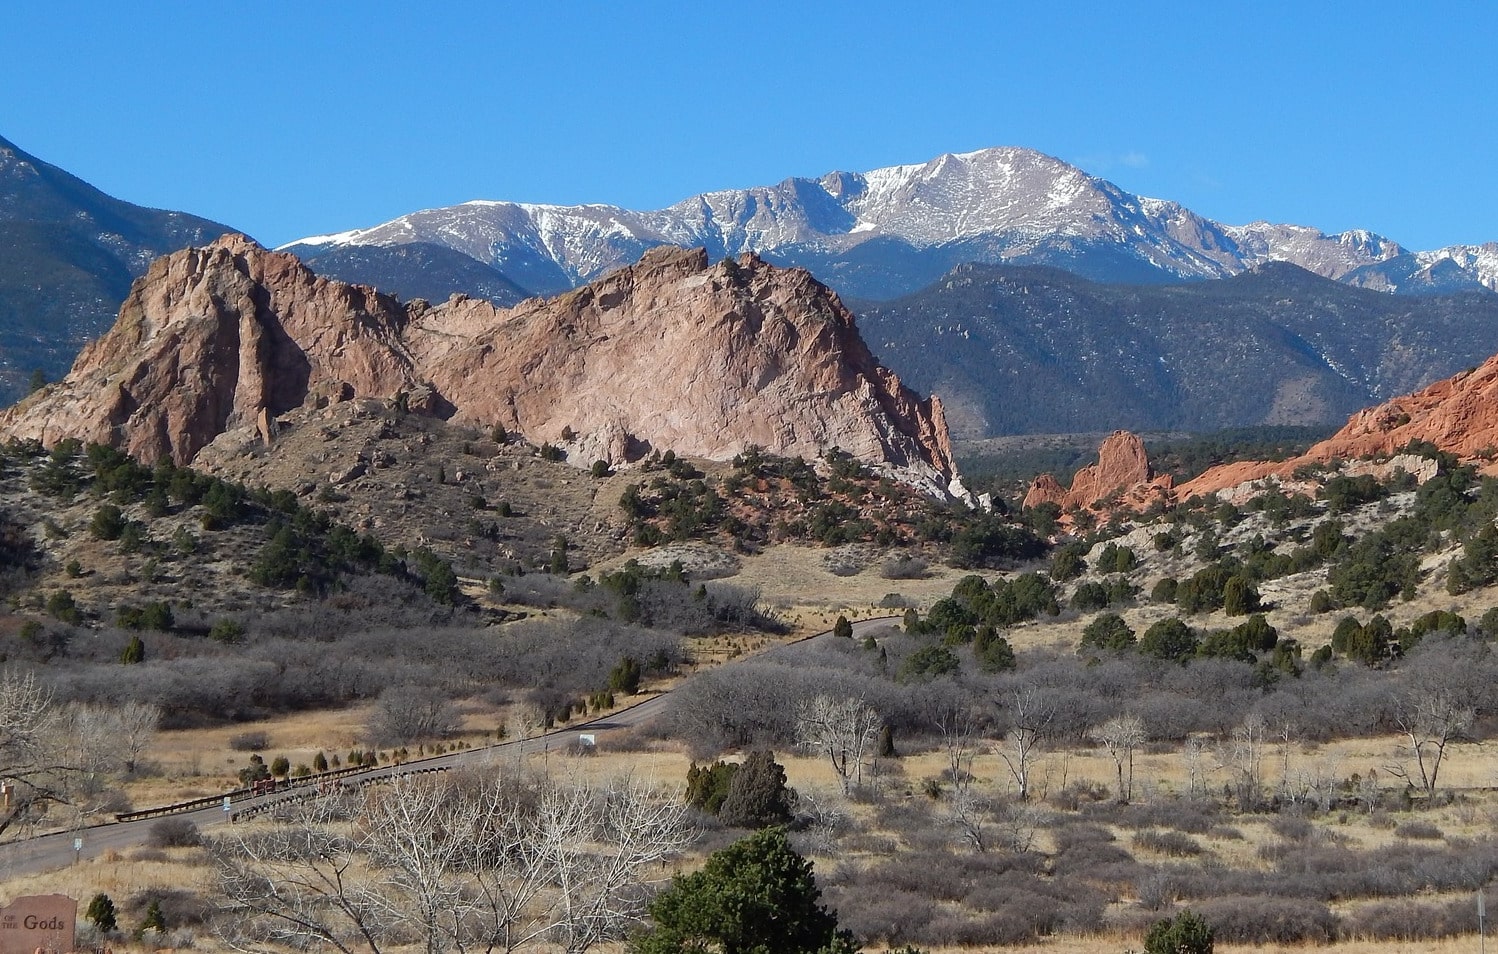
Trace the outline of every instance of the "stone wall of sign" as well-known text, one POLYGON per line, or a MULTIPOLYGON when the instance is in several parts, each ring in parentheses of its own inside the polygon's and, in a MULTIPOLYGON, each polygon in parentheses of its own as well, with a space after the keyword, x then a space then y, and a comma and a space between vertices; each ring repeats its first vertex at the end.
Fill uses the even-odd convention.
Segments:
POLYGON ((0 954, 35 954, 39 951, 49 954, 68 954, 75 949, 75 932, 78 902, 74 899, 60 894, 20 897, 0 910, 0 954))

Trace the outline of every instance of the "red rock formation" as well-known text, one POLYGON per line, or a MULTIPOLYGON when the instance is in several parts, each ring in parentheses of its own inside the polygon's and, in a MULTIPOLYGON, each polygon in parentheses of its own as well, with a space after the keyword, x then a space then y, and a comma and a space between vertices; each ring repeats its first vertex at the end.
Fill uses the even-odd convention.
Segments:
POLYGON ((1030 508, 1046 503, 1053 503, 1064 507, 1067 497, 1067 491, 1051 473, 1045 473, 1038 476, 1032 483, 1023 501, 1023 507, 1030 508))
POLYGON ((1142 440, 1128 431, 1118 430, 1105 439, 1100 447, 1098 463, 1082 468, 1075 474, 1071 488, 1065 491, 1052 474, 1043 474, 1032 483, 1023 504, 1027 508, 1047 502, 1055 503, 1065 509, 1091 507, 1101 501, 1116 495, 1133 506, 1170 487, 1170 477, 1152 478, 1142 440))
POLYGON ((1365 457, 1388 457, 1413 440, 1427 441, 1463 460, 1489 459, 1498 447, 1498 355, 1476 368, 1437 382, 1421 390, 1355 413, 1338 433, 1310 448, 1305 455, 1285 462, 1239 462, 1214 467, 1179 488, 1181 498, 1226 490, 1244 483, 1271 477, 1288 478, 1299 466, 1365 457))
POLYGON ((940 402, 921 400, 872 357, 839 299, 802 269, 778 269, 750 256, 709 267, 705 252, 666 248, 647 253, 640 263, 555 299, 529 301, 509 310, 457 296, 443 304, 400 303, 371 289, 318 278, 291 255, 266 251, 239 235, 159 259, 133 289, 114 328, 83 351, 69 376, 0 416, 4 432, 50 444, 67 436, 122 447, 141 459, 186 462, 224 430, 255 426, 309 401, 421 394, 427 408, 458 421, 503 426, 540 443, 576 434, 565 448, 578 462, 621 461, 649 446, 719 460, 755 444, 775 453, 815 456, 836 445, 868 461, 888 463, 939 487, 956 476, 940 402))

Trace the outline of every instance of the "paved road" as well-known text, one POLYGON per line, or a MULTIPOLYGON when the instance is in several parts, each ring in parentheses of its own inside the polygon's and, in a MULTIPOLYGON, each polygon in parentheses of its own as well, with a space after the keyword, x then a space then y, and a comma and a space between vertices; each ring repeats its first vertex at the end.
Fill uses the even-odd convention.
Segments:
MULTIPOLYGON (((602 734, 643 725, 663 713, 668 703, 669 693, 663 693, 602 717, 531 738, 393 765, 389 765, 342 777, 344 781, 361 783, 400 774, 488 763, 504 758, 512 758, 564 747, 582 733, 602 734)), ((151 828, 163 815, 134 821, 107 823, 76 831, 61 832, 0 845, 0 880, 66 867, 80 858, 88 859, 138 846, 147 840, 151 828), (82 838, 82 849, 74 853, 75 838, 82 838)), ((185 819, 204 829, 229 823, 232 817, 219 804, 166 817, 185 819)), ((286 792, 244 799, 231 806, 234 814, 289 797, 286 792)), ((861 638, 871 631, 888 626, 897 617, 885 617, 853 623, 853 638, 861 638)), ((789 645, 830 636, 825 631, 789 645)), ((784 647, 777 647, 752 658, 761 658, 784 647)))

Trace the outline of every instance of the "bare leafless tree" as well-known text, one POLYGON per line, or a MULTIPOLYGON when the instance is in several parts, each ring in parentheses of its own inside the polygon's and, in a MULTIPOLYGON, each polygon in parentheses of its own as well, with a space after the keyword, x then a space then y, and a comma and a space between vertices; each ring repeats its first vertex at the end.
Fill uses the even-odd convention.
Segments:
POLYGON ((954 788, 943 798, 942 803, 946 819, 956 830, 961 841, 977 852, 985 853, 991 845, 993 836, 992 829, 995 823, 993 799, 988 794, 969 784, 954 788))
POLYGON ((1449 744, 1464 734, 1474 718, 1474 709, 1460 698, 1460 694, 1447 687, 1433 686, 1408 692, 1399 697, 1394 708, 1393 722, 1405 740, 1400 760, 1390 765, 1389 770, 1394 776, 1419 785, 1427 796, 1435 794, 1439 775, 1449 744))
POLYGON ((62 742, 70 765, 85 773, 100 774, 119 772, 133 772, 140 757, 153 740, 160 717, 159 706, 129 700, 119 704, 72 704, 61 711, 59 721, 62 742))
POLYGON ((1115 763, 1119 802, 1131 801, 1135 750, 1148 739, 1143 722, 1137 715, 1125 714, 1110 719, 1089 731, 1088 735, 1100 744, 1115 763))
POLYGON ((1182 746, 1181 757, 1188 776, 1188 795, 1195 796, 1204 794, 1206 790, 1206 781, 1205 776, 1209 746, 1209 740, 1201 734, 1192 734, 1185 739, 1182 746))
POLYGON ((26 816, 32 808, 50 802, 66 802, 69 776, 76 768, 68 763, 66 748, 62 743, 65 728, 60 711, 53 703, 51 694, 38 683, 32 673, 0 675, 0 785, 4 786, 7 796, 0 811, 0 833, 26 816))
POLYGON ((1054 700, 1038 686, 1027 684, 1018 684, 1010 691, 1006 699, 1009 719, 1009 728, 999 752, 1016 786, 1019 799, 1029 801, 1031 775, 1040 752, 1040 745, 1056 715, 1054 700))
POLYGON ((940 706, 934 717, 934 723, 942 739, 942 748, 946 758, 946 772, 953 787, 966 786, 971 779, 971 766, 982 744, 977 715, 970 707, 958 702, 940 706))
POLYGON ((599 944, 622 939, 643 911, 648 882, 688 842, 684 805, 628 780, 606 786, 538 779, 522 785, 489 775, 399 778, 361 799, 336 794, 318 798, 264 830, 235 830, 213 846, 220 884, 233 917, 228 918, 225 939, 242 950, 277 942, 293 946, 329 945, 348 953, 419 944, 427 954, 512 951, 541 947, 580 954, 599 944))
POLYGON ((123 770, 128 773, 134 772, 141 757, 153 742, 161 720, 161 709, 158 705, 136 701, 128 701, 113 707, 113 726, 118 754, 123 763, 123 770))
POLYGON ((209 843, 227 916, 218 923, 222 939, 236 950, 260 952, 268 945, 285 945, 299 950, 327 944, 345 954, 361 951, 380 954, 391 928, 386 906, 376 903, 349 823, 358 803, 352 794, 334 793, 297 805, 268 826, 236 827, 228 835, 209 843))
POLYGON ((977 713, 962 703, 954 701, 940 707, 934 715, 934 723, 941 737, 942 750, 946 758, 945 775, 950 786, 942 801, 942 811, 947 820, 957 831, 960 839, 977 852, 986 852, 991 844, 994 818, 992 797, 978 789, 972 767, 981 745, 977 713))
POLYGON ((632 781, 603 788, 588 784, 549 787, 541 804, 538 845, 540 860, 556 890, 550 939, 568 954, 581 954, 599 943, 624 939, 626 928, 640 917, 646 898, 644 877, 688 844, 684 805, 679 798, 665 798, 632 781))
POLYGON ((406 685, 391 688, 382 693, 367 729, 371 742, 382 745, 395 745, 422 740, 443 738, 455 732, 461 721, 457 707, 437 689, 427 686, 406 685))
POLYGON ((1268 724, 1262 715, 1256 712, 1249 714, 1241 725, 1234 729, 1226 743, 1219 748, 1219 764, 1232 775, 1240 808, 1250 810, 1257 805, 1262 794, 1263 780, 1262 764, 1268 735, 1268 724))
POLYGON ((872 757, 882 724, 879 714, 861 699, 819 695, 799 707, 796 727, 797 743, 812 754, 826 757, 841 780, 845 795, 861 784, 864 765, 872 757))

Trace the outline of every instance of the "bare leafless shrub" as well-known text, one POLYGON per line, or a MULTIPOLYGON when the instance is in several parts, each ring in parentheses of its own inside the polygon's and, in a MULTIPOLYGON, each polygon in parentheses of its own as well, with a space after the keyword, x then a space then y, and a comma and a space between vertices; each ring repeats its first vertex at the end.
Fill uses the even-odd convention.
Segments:
POLYGON ((1117 935, 1143 936, 1153 924, 1161 919, 1161 911, 1137 906, 1113 907, 1105 914, 1104 929, 1117 935))
POLYGON ((1223 840, 1232 840, 1239 841, 1244 840, 1244 835, 1242 831, 1236 827, 1225 825, 1215 825, 1206 833, 1211 837, 1223 840))
POLYGON ((1264 894, 1325 900, 1406 896, 1422 891, 1474 890, 1498 873, 1498 844, 1488 838, 1457 846, 1400 841, 1371 851, 1354 851, 1340 845, 1320 845, 1288 846, 1275 861, 1275 872, 1242 872, 1236 880, 1249 890, 1218 893, 1264 894))
POLYGON ((1272 944, 1324 943, 1337 937, 1340 922, 1324 903, 1307 899, 1259 896, 1215 898, 1194 905, 1192 909, 1211 925, 1219 942, 1254 944, 1272 944))
POLYGON ((1298 842, 1304 842, 1310 839, 1314 832, 1314 825, 1309 821, 1300 817, 1282 815, 1275 818, 1269 824, 1269 830, 1279 837, 1287 841, 1298 842))
POLYGON ((1256 855, 1262 860, 1273 863, 1279 862, 1298 852, 1300 847, 1294 843, 1281 840, 1262 844, 1256 849, 1256 855))
POLYGON ((944 913, 932 921, 923 933, 921 941, 932 946, 980 948, 1018 945, 1033 941, 1052 932, 1054 923, 1059 921, 1058 906, 1052 899, 1017 896, 1014 905, 1001 911, 975 918, 964 913, 944 913))
POLYGON ((1165 870, 1150 870, 1137 881, 1135 890, 1138 906, 1151 911, 1163 910, 1174 904, 1181 896, 1182 887, 1177 873, 1165 870))
POLYGON ((891 891, 903 891, 945 901, 953 901, 962 898, 970 889, 970 879, 962 867, 951 863, 953 857, 936 853, 918 855, 902 855, 897 859, 872 867, 865 875, 865 883, 882 886, 891 891))
POLYGON ((1077 811, 1095 805, 1104 806, 1113 804, 1113 795, 1106 784, 1088 779, 1078 779, 1068 783, 1049 798, 1052 805, 1066 811, 1077 811))
POLYGON ((597 744, 602 750, 613 753, 635 753, 651 751, 654 746, 655 738, 648 733, 633 728, 612 731, 599 737, 597 744))
POLYGON ((572 587, 567 578, 543 573, 529 573, 524 575, 503 578, 505 600, 513 604, 543 608, 552 608, 573 598, 572 587))
POLYGON ((139 923, 153 902, 159 905, 165 924, 171 929, 204 924, 214 912, 214 905, 210 900, 192 891, 177 888, 161 887, 151 887, 133 893, 123 903, 124 916, 121 920, 127 923, 139 923))
POLYGON ((1138 829, 1151 828, 1166 828, 1185 833, 1201 835, 1211 831, 1220 811, 1217 803, 1204 799, 1169 799, 1140 804, 1118 806, 1113 818, 1122 826, 1138 829))
POLYGON ((164 818, 150 825, 147 842, 151 846, 157 848, 173 848, 196 847, 202 844, 202 837, 198 827, 195 823, 185 818, 164 818))
POLYGON ((383 693, 366 729, 369 739, 376 745, 384 746, 444 738, 456 731, 460 723, 460 714, 456 706, 435 688, 412 685, 390 687, 383 693))
POLYGON ((1393 940, 1411 941, 1432 939, 1443 936, 1440 909, 1434 905, 1401 899, 1375 902, 1363 905, 1350 915, 1344 926, 1344 935, 1357 939, 1378 941, 1393 940))
POLYGON ((881 566, 880 574, 883 578, 892 580, 923 579, 927 574, 929 564, 923 559, 913 556, 903 555, 889 558, 881 566))
POLYGON ((1011 870, 986 880, 969 893, 964 902, 972 909, 990 913, 987 918, 973 919, 976 933, 954 932, 946 936, 932 936, 929 942, 939 945, 965 944, 972 945, 1011 944, 1026 939, 1058 932, 1089 933, 1101 928, 1109 897, 1091 885, 1072 879, 1044 879, 1024 870, 1011 870))
POLYGON ((938 905, 928 897, 916 892, 890 888, 886 885, 867 884, 830 890, 825 894, 830 906, 837 910, 840 927, 850 930, 864 944, 882 944, 889 947, 923 942, 926 927, 936 915, 938 905))
POLYGON ((270 738, 268 732, 261 730, 252 730, 230 735, 228 742, 230 748, 235 751, 246 752, 260 752, 268 748, 270 744, 270 738))
POLYGON ((1057 877, 1075 876, 1086 879, 1092 883, 1126 887, 1136 883, 1142 868, 1127 851, 1115 843, 1114 837, 1104 829, 1089 825, 1070 825, 1056 831, 1053 835, 1057 849, 1052 861, 1052 873, 1057 877))
POLYGON ((1399 838, 1422 840, 1440 840, 1445 836, 1440 828, 1429 822, 1416 820, 1395 825, 1394 835, 1399 838))
POLYGON ((899 850, 899 844, 894 838, 884 835, 869 833, 855 833, 844 839, 843 846, 847 852, 875 856, 892 856, 899 850))
POLYGON ((1132 837, 1132 843, 1135 848, 1173 857, 1194 857, 1203 853, 1202 846, 1194 839, 1182 832, 1162 831, 1146 829, 1138 832, 1132 837))

